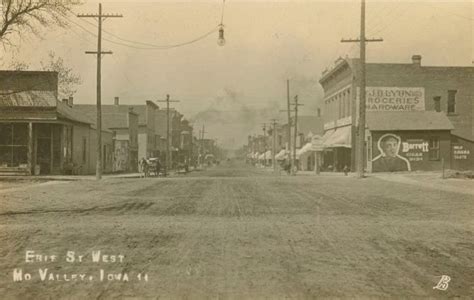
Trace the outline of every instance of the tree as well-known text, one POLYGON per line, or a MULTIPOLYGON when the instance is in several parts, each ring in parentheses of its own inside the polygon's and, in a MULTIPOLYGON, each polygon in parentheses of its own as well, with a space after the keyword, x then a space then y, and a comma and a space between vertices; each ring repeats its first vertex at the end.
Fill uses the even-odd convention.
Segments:
POLYGON ((13 46, 12 38, 17 37, 21 37, 24 32, 30 32, 35 35, 39 35, 39 29, 54 26, 66 27, 67 23, 67 14, 74 5, 82 4, 77 0, 1 0, 0 33, 0 42, 4 45, 13 46))
POLYGON ((58 73, 58 96, 60 99, 69 97, 74 95, 77 91, 76 86, 82 83, 81 77, 73 72, 72 68, 67 67, 64 63, 63 58, 57 56, 52 50, 49 54, 48 61, 46 62, 41 61, 41 66, 43 71, 54 71, 58 73))

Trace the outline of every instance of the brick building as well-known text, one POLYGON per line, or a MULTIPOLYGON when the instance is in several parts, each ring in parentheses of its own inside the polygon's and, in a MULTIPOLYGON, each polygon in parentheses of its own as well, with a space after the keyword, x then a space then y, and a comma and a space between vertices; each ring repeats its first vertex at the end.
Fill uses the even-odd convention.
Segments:
MULTIPOLYGON (((366 106, 367 111, 366 146, 365 153, 367 171, 385 171, 376 161, 389 155, 385 153, 379 153, 382 146, 394 143, 396 148, 396 156, 413 165, 411 170, 428 170, 439 169, 443 160, 447 168, 464 168, 473 166, 474 117, 474 67, 444 67, 422 66, 420 55, 413 55, 411 63, 366 63, 367 90, 366 106), (381 140, 382 136, 390 141, 381 140), (388 133, 393 135, 390 140, 388 133)), ((339 171, 346 165, 355 170, 358 108, 358 89, 360 69, 360 61, 356 59, 339 59, 331 70, 323 72, 320 82, 324 90, 323 110, 326 121, 324 125, 325 133, 323 138, 326 148, 324 156, 324 165, 339 171)), ((400 169, 395 167, 388 169, 400 169)))

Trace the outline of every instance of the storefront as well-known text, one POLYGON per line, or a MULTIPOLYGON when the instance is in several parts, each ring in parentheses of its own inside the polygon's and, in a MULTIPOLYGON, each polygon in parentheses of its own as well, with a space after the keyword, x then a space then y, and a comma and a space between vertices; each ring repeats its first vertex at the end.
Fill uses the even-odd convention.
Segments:
POLYGON ((323 145, 324 151, 322 155, 323 159, 322 169, 326 171, 331 171, 342 172, 345 167, 350 168, 351 164, 351 126, 343 126, 335 129, 327 130, 325 134, 322 138, 323 145))
POLYGON ((449 120, 444 114, 433 112, 420 111, 422 112, 412 112, 403 114, 390 112, 371 114, 367 114, 367 122, 369 132, 367 138, 367 171, 380 172, 429 171, 451 168, 451 131, 453 127, 449 120))

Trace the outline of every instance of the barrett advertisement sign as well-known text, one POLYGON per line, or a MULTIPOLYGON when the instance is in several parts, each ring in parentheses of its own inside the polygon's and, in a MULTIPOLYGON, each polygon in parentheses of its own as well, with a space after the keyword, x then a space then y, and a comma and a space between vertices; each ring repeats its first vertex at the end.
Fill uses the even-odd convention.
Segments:
POLYGON ((366 105, 367 111, 425 111, 425 93, 424 88, 420 87, 366 87, 366 105))

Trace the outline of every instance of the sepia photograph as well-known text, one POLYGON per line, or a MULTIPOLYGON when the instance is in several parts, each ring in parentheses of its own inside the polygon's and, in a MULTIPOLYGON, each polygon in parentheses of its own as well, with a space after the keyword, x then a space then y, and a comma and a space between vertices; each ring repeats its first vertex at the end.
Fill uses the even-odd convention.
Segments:
POLYGON ((0 300, 74 299, 474 299, 474 0, 2 0, 0 4, 0 300))

